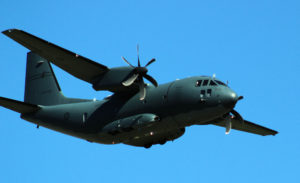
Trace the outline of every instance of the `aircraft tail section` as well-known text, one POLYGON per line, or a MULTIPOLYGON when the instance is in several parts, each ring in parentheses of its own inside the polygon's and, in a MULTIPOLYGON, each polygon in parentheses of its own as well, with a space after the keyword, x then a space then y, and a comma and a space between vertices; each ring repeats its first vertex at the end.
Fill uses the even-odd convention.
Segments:
POLYGON ((0 97, 0 106, 2 106, 9 109, 22 114, 27 113, 34 112, 40 109, 40 107, 36 105, 23 102, 15 100, 2 97, 0 97))
POLYGON ((46 105, 54 105, 63 103, 66 99, 61 92, 61 90, 50 64, 47 60, 41 57, 37 54, 33 52, 28 52, 27 57, 26 75, 25 86, 25 91, 24 102, 32 104, 46 105))

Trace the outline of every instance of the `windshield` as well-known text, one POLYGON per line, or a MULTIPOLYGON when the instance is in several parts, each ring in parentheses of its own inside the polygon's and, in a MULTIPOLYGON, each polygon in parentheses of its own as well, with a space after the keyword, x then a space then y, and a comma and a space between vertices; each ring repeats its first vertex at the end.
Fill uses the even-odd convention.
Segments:
POLYGON ((205 79, 203 80, 197 80, 195 84, 196 87, 205 86, 215 86, 220 85, 227 86, 226 84, 218 80, 213 80, 205 79))
POLYGON ((228 86, 226 84, 218 80, 215 80, 215 83, 216 81, 219 85, 228 86))

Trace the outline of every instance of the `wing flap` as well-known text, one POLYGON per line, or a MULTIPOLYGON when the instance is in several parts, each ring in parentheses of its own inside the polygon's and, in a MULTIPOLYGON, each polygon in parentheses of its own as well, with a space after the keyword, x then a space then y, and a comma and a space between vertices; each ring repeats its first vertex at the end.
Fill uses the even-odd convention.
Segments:
POLYGON ((16 29, 10 29, 2 32, 4 34, 17 42, 25 47, 41 56, 72 75, 78 78, 87 82, 92 83, 95 78, 100 75, 109 70, 106 66, 100 64, 70 51, 58 46, 39 38, 24 31, 16 29))
POLYGON ((25 113, 35 112, 36 111, 40 109, 40 107, 39 106, 27 103, 15 100, 2 97, 0 97, 0 106, 2 106, 9 109, 22 114, 25 113))
MULTIPOLYGON (((248 121, 244 120, 244 123, 242 123, 239 121, 235 119, 233 119, 231 120, 232 124, 232 129, 233 129, 246 132, 260 135, 264 136, 269 135, 276 135, 278 132, 274 130, 264 127, 248 121)), ((225 121, 221 121, 213 124, 219 126, 223 127, 226 127, 226 125, 225 121)))

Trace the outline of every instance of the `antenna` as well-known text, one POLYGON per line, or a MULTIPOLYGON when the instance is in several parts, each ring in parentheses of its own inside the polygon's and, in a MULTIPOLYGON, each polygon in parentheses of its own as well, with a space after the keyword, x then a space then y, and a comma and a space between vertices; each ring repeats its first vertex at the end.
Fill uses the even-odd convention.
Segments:
POLYGON ((214 80, 216 76, 215 72, 212 77, 214 80))

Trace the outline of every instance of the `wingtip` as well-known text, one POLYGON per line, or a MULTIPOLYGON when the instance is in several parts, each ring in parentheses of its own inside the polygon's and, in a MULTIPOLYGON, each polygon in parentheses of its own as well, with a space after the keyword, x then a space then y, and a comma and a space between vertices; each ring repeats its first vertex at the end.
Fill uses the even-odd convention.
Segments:
POLYGON ((270 133, 265 135, 265 136, 270 135, 275 136, 279 133, 277 131, 273 130, 272 129, 272 133, 271 131, 270 133))
POLYGON ((8 29, 1 32, 6 35, 14 31, 19 31, 19 29, 18 29, 12 28, 14 29, 8 29))

